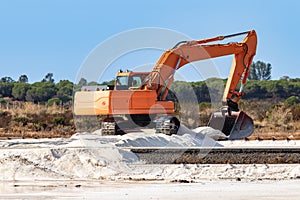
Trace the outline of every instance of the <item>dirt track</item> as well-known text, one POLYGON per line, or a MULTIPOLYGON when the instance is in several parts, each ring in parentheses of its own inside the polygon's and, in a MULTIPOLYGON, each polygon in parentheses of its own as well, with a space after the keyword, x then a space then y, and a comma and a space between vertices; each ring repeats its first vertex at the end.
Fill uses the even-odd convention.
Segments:
POLYGON ((253 148, 249 149, 245 148, 202 148, 180 149, 153 149, 132 149, 131 151, 135 153, 140 159, 144 161, 148 164, 300 164, 300 148, 253 148))

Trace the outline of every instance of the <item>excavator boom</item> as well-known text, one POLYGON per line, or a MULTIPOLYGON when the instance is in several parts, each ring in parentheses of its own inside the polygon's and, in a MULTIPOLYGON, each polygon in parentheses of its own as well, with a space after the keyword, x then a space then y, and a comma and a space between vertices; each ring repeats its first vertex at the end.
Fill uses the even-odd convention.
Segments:
POLYGON ((196 61, 230 55, 234 55, 231 69, 228 78, 223 97, 223 102, 225 103, 229 100, 237 103, 242 94, 242 90, 236 91, 237 86, 242 78, 242 88, 245 85, 253 58, 256 52, 257 38, 255 30, 224 36, 220 36, 208 39, 192 41, 186 41, 178 43, 175 47, 162 54, 162 55, 154 67, 150 76, 152 76, 147 83, 151 88, 157 90, 161 100, 164 100, 168 92, 167 88, 169 88, 172 84, 175 71, 187 64, 196 61), (239 36, 247 34, 243 41, 239 43, 217 44, 206 44, 209 43, 219 41, 227 38, 239 36))

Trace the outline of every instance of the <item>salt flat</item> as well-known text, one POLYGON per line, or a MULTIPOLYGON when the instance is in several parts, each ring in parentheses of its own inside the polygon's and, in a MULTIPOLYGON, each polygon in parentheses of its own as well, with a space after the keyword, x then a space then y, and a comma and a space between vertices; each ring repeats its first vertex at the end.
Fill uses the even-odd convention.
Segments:
MULTIPOLYGON (((251 164, 247 165, 229 164, 209 164, 145 165, 136 155, 126 148, 131 147, 174 147, 178 148, 195 147, 223 148, 236 147, 276 147, 280 148, 291 147, 299 147, 299 141, 216 141, 203 132, 196 132, 183 127, 178 135, 169 136, 161 134, 155 134, 153 130, 135 131, 122 136, 103 136, 97 131, 93 133, 78 133, 69 138, 43 139, 26 139, 0 140, 1 151, 0 158, 1 199, 59 199, 63 198, 80 199, 84 198, 93 199, 100 197, 104 199, 176 199, 206 197, 210 199, 242 199, 253 199, 253 197, 279 199, 298 199, 300 182, 300 164, 251 164)), ((214 130, 204 129, 211 134, 215 135, 214 130)))
POLYGON ((204 199, 219 200, 230 199, 235 200, 272 199, 276 200, 280 199, 284 199, 298 200, 300 193, 299 188, 300 180, 262 181, 226 181, 202 181, 198 183, 181 183, 147 182, 129 182, 77 181, 46 181, 33 183, 31 182, 9 182, 3 183, 0 187, 1 199, 82 199, 114 199, 112 200, 127 199, 137 200, 144 199, 170 199, 174 200, 191 199, 204 199))

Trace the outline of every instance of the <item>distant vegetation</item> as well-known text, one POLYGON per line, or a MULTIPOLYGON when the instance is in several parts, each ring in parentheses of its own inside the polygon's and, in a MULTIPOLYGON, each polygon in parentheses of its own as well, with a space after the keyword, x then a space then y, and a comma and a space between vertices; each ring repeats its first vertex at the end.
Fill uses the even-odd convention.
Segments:
POLYGON ((4 77, 0 79, 0 96, 2 103, 4 98, 10 98, 11 100, 28 102, 41 103, 46 103, 49 101, 50 103, 57 102, 53 99, 55 99, 62 103, 67 103, 72 99, 73 87, 73 83, 67 80, 62 80, 57 83, 54 82, 53 75, 52 73, 48 73, 40 82, 36 82, 32 84, 28 84, 28 77, 25 75, 21 75, 18 81, 14 81, 11 77, 4 77))
MULTIPOLYGON (((262 81, 254 80, 249 80, 246 85, 244 89, 244 94, 243 99, 258 99, 262 100, 267 99, 265 100, 272 99, 279 99, 281 100, 286 99, 292 96, 296 96, 300 97, 300 78, 291 79, 286 77, 285 79, 275 80, 266 80, 262 81)), ((176 94, 187 97, 190 92, 194 91, 197 97, 199 103, 202 102, 211 102, 210 96, 216 95, 219 96, 222 94, 224 86, 226 83, 226 79, 220 79, 212 78, 204 81, 194 82, 188 82, 178 81, 174 82, 171 88, 176 94)))
MULTIPOLYGON (((59 102, 63 104, 70 102, 72 98, 73 89, 78 90, 83 86, 88 85, 97 85, 98 83, 93 81, 89 82, 82 77, 79 82, 75 84, 67 80, 60 80, 56 84, 52 73, 48 73, 40 82, 29 84, 27 75, 21 75, 18 80, 14 80, 10 77, 2 77, 0 80, 0 102, 4 102, 3 98, 9 98, 12 100, 39 103, 48 103, 50 104, 59 102)), ((247 85, 244 90, 245 94, 243 99, 250 99, 254 98, 261 99, 266 99, 275 98, 286 99, 292 96, 299 96, 300 92, 300 79, 291 79, 286 76, 279 80, 270 80, 271 76, 271 64, 258 61, 252 64, 247 85)), ((178 81, 173 83, 171 90, 182 96, 189 96, 191 92, 195 93, 198 102, 210 102, 212 97, 222 96, 223 89, 227 79, 218 79, 212 78, 204 81, 192 82, 186 82, 178 81)), ((112 84, 112 81, 100 83, 103 84, 112 84)), ((187 97, 185 100, 190 101, 187 97)))
MULTIPOLYGON (((91 85, 97 85, 97 82, 89 82, 82 77, 79 82, 75 84, 68 80, 61 80, 55 83, 52 73, 48 73, 40 82, 29 84, 27 75, 21 75, 18 80, 14 80, 10 77, 2 77, 0 80, 0 103, 4 104, 6 100, 39 103, 47 105, 58 104, 67 104, 71 102, 74 89, 79 91, 82 86, 91 85)), ((282 77, 280 80, 270 80, 271 76, 271 64, 258 61, 252 64, 247 84, 244 90, 243 100, 257 99, 258 100, 272 100, 285 101, 286 99, 285 105, 298 104, 300 96, 300 78, 296 78, 292 79, 287 76, 282 77)), ((180 99, 182 101, 193 101, 196 99, 198 103, 209 102, 213 99, 216 101, 221 101, 223 90, 226 83, 226 79, 211 78, 204 81, 193 82, 175 81, 170 89, 179 97, 185 97, 180 99)), ((100 83, 103 84, 112 84, 112 81, 100 83)))
MULTIPOLYGON (((0 132, 16 132, 17 129, 20 133, 28 131, 44 131, 51 130, 57 133, 62 130, 70 133, 75 131, 71 108, 73 90, 79 90, 83 86, 100 84, 96 82, 89 82, 83 78, 76 84, 66 80, 55 81, 52 73, 48 73, 41 81, 29 84, 27 75, 21 75, 18 80, 14 80, 10 77, 2 77, 0 80, 0 115, 2 118, 0 125, 0 132), (32 109, 27 109, 30 107, 35 108, 34 104, 39 106, 40 110, 32 109), (40 113, 39 116, 33 113, 40 113), (19 126, 19 129, 15 128, 19 126)), ((240 108, 252 117, 256 123, 256 130, 269 131, 296 131, 300 130, 300 78, 291 78, 284 76, 278 80, 271 80, 271 65, 258 61, 252 65, 248 81, 244 90, 244 95, 240 103, 240 108)), ((175 94, 178 101, 185 103, 197 103, 200 109, 200 126, 207 124, 211 111, 212 101, 217 102, 221 102, 224 87, 226 83, 226 79, 211 78, 204 81, 192 82, 176 81, 172 84, 171 91, 175 94)), ((182 121, 193 125, 199 125, 199 123, 192 117, 188 117, 182 121)), ((199 114, 193 106, 189 106, 191 110, 187 109, 186 116, 199 114)), ((112 84, 112 81, 100 83, 103 84, 112 84)))

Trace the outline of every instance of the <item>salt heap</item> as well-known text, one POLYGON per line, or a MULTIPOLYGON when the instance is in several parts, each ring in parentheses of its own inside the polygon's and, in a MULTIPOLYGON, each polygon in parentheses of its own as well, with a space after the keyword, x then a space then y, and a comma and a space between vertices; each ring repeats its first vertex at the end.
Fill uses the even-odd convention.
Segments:
POLYGON ((158 134, 153 131, 132 133, 129 133, 121 137, 119 141, 115 143, 116 146, 123 147, 207 147, 222 146, 213 139, 208 135, 218 135, 219 131, 211 128, 198 129, 195 131, 189 129, 182 124, 179 129, 177 134, 169 136, 164 134, 158 134), (200 133, 205 131, 205 134, 200 133))
POLYGON ((129 150, 122 149, 122 147, 185 147, 220 146, 216 141, 205 135, 190 130, 182 125, 177 135, 168 136, 163 134, 155 134, 154 130, 129 133, 122 136, 101 136, 99 132, 89 133, 80 133, 74 134, 71 138, 43 139, 26 139, 4 140, 0 141, 0 147, 2 147, 0 158, 0 174, 2 180, 25 180, 78 179, 108 179, 118 176, 128 176, 134 174, 130 164, 137 164, 140 162, 137 156, 129 150))

